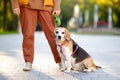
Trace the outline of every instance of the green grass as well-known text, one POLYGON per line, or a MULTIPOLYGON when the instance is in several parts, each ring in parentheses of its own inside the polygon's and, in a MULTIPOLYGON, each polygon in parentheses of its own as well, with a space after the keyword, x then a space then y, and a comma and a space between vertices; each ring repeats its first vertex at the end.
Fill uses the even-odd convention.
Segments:
POLYGON ((106 32, 108 31, 104 32, 106 31, 97 31, 99 32, 95 31, 91 32, 93 31, 80 31, 74 30, 70 30, 71 33, 84 35, 120 35, 120 34, 113 31, 106 32))
POLYGON ((15 31, 7 31, 3 32, 0 32, 0 35, 6 35, 13 34, 17 34, 19 32, 15 31))
POLYGON ((119 35, 117 33, 111 32, 71 32, 73 33, 85 35, 119 35))

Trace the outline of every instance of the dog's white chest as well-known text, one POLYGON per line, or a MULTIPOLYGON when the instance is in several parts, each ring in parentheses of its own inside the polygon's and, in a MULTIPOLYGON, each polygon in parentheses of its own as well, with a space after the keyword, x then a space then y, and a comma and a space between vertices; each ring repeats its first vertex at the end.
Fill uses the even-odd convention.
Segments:
POLYGON ((70 51, 69 47, 63 46, 57 46, 57 49, 60 55, 62 55, 66 56, 71 55, 71 51, 70 51))

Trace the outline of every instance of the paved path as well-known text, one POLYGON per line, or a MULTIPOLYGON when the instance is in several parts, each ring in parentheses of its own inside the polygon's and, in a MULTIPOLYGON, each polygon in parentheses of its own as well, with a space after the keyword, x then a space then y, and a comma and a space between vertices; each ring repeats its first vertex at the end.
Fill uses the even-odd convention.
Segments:
POLYGON ((28 72, 21 71, 24 65, 24 63, 21 45, 22 41, 22 36, 21 34, 7 35, 0 35, 0 80, 120 80, 120 36, 108 36, 82 35, 78 35, 72 34, 72 38, 74 38, 74 40, 78 42, 78 44, 88 52, 93 58, 96 64, 97 64, 103 67, 103 69, 98 69, 97 71, 89 73, 85 73, 81 72, 73 71, 71 73, 67 73, 61 72, 58 70, 58 65, 54 62, 50 49, 44 36, 43 32, 36 32, 35 37, 35 57, 33 65, 33 70, 28 72))

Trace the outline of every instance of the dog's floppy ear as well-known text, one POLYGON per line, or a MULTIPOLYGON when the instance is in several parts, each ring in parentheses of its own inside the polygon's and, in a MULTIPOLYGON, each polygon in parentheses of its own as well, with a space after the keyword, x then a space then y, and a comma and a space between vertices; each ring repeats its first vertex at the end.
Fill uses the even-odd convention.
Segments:
POLYGON ((69 41, 71 38, 70 33, 66 28, 65 30, 65 39, 69 41))

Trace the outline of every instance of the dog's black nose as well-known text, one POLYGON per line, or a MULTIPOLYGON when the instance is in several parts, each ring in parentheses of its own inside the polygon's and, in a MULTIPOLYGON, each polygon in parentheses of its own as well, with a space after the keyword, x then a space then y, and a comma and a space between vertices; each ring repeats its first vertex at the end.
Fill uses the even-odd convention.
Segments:
POLYGON ((58 36, 58 39, 61 39, 61 36, 58 36))

